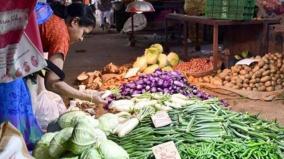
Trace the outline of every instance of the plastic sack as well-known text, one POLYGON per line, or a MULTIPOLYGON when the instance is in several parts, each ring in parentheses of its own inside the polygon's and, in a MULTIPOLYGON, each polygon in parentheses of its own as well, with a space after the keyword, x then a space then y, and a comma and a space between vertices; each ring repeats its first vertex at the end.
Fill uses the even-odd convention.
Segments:
POLYGON ((55 120, 62 114, 67 110, 63 101, 61 97, 58 95, 52 92, 45 90, 43 90, 38 94, 37 99, 37 104, 35 112, 35 114, 39 123, 41 127, 44 131, 46 130, 49 123, 55 120))
POLYGON ((33 159, 33 158, 29 153, 25 143, 23 137, 19 131, 11 124, 7 122, 4 123, 0 125, 0 159, 33 159))
MULTIPOLYGON (((144 14, 134 14, 133 16, 134 20, 133 18, 134 22, 133 20, 134 24, 134 31, 139 31, 144 29, 147 25, 147 20, 144 14)), ((132 31, 132 27, 131 20, 132 17, 130 17, 125 23, 123 27, 122 32, 127 33, 132 31)))

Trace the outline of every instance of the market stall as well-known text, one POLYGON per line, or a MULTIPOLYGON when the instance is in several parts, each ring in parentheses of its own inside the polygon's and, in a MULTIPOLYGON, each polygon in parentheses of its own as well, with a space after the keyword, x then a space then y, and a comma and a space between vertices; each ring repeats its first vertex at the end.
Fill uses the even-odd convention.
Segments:
MULTIPOLYGON (((132 64, 119 67, 113 64, 107 65, 102 71, 84 72, 77 77, 79 89, 98 90, 106 90, 102 96, 110 102, 101 115, 96 112, 97 105, 83 101, 75 100, 76 104, 71 106, 68 112, 60 116, 56 121, 59 128, 50 130, 38 143, 33 153, 36 158, 45 158, 41 156, 49 158, 107 158, 122 159, 161 158, 165 157, 178 158, 240 158, 283 158, 284 130, 277 122, 266 121, 252 115, 231 111, 226 102, 206 93, 187 81, 191 78, 185 66, 189 66, 193 73, 199 68, 192 68, 198 63, 207 62, 202 59, 190 61, 186 65, 180 61, 178 56, 172 54, 165 54, 161 45, 155 44, 145 50, 145 54, 141 56, 132 64), (166 63, 162 62, 164 56, 166 63)), ((262 60, 267 58, 270 65, 275 57, 282 58, 282 54, 269 54, 263 57, 255 57, 262 60)), ((258 61, 256 67, 267 64, 258 61)), ((276 66, 283 67, 283 62, 278 62, 276 66)), ((248 68, 240 64, 240 72, 242 68, 248 68)), ((223 84, 226 78, 221 78, 223 84)), ((269 70, 271 74, 275 71, 269 70)))
MULTIPOLYGON (((259 159, 284 159, 284 128, 276 121, 267 121, 262 119, 257 115, 232 111, 230 105, 224 100, 207 92, 206 88, 212 91, 234 93, 246 98, 270 101, 284 93, 284 55, 280 53, 268 53, 261 55, 248 57, 248 53, 244 52, 239 55, 246 59, 239 61, 229 68, 221 69, 221 64, 218 63, 221 59, 217 50, 218 41, 215 31, 213 57, 203 57, 188 59, 182 59, 178 52, 166 52, 163 45, 156 43, 145 48, 144 54, 127 64, 119 66, 114 62, 107 65, 102 70, 85 71, 79 74, 76 79, 76 89, 92 94, 99 94, 108 104, 103 105, 77 99, 70 100, 68 110, 53 121, 49 123, 45 132, 32 151, 32 156, 28 154, 25 144, 20 133, 11 124, 5 123, 0 126, 0 159, 2 152, 9 150, 13 152, 21 152, 26 158, 47 159, 161 159, 169 158, 174 159, 221 159, 225 158, 232 159, 236 158, 259 159), (8 144, 11 138, 17 141, 19 147, 8 144)), ((254 20, 245 22, 240 22, 221 20, 211 20, 204 18, 175 14, 168 17, 186 17, 193 21, 216 25, 238 25, 272 23, 277 21, 254 20)))

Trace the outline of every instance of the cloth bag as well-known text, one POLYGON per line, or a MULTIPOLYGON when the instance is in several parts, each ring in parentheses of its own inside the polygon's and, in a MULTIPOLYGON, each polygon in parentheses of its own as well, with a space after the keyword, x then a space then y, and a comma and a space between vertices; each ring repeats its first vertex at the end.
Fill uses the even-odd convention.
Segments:
POLYGON ((21 134, 11 123, 7 122, 4 123, 0 125, 0 159, 33 159, 33 158, 29 153, 22 135, 21 134))

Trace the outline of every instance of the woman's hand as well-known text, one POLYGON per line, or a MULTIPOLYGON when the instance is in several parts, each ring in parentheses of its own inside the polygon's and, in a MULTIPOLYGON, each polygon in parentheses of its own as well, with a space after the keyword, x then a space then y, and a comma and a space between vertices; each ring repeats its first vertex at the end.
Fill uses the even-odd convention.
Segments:
POLYGON ((101 96, 103 95, 103 92, 101 92, 94 90, 85 90, 84 93, 86 93, 89 97, 89 101, 94 103, 98 105, 105 105, 107 104, 107 100, 106 102, 101 96))

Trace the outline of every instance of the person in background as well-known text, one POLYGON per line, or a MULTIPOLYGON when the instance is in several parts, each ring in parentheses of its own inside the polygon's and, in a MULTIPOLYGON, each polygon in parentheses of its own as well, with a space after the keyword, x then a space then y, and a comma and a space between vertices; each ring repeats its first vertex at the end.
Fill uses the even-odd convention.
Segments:
POLYGON ((95 1, 96 5, 96 12, 98 19, 99 17, 98 23, 99 21, 99 26, 104 30, 109 30, 112 24, 112 15, 113 13, 111 0, 97 0, 95 1))
MULTIPOLYGON (((94 17, 87 6, 81 3, 73 3, 69 5, 64 7, 56 7, 57 9, 60 8, 62 9, 54 12, 55 14, 44 23, 39 26, 40 33, 44 51, 49 53, 48 59, 56 65, 61 69, 63 69, 64 62, 66 59, 70 45, 78 42, 82 42, 84 38, 84 35, 90 33, 94 29, 95 25, 94 17), (57 15, 56 13, 61 13, 57 15)), ((50 71, 46 75, 45 80, 45 84, 47 89, 63 96, 71 98, 76 98, 87 101, 93 102, 99 105, 107 104, 100 96, 99 93, 91 94, 85 93, 87 92, 82 92, 72 87, 65 82, 60 80, 58 76, 54 72, 50 71)))

